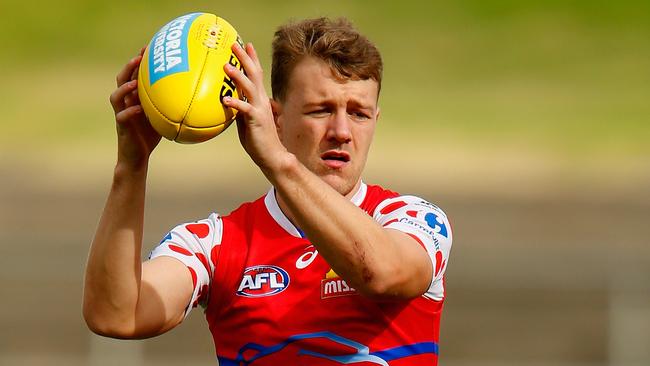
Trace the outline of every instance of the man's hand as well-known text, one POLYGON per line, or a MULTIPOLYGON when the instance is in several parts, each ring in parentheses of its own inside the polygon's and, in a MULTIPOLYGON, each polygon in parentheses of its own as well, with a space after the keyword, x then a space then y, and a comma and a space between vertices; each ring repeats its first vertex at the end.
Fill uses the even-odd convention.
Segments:
POLYGON ((290 155, 279 139, 275 123, 270 99, 264 87, 263 70, 257 55, 251 43, 246 44, 245 50, 235 42, 231 48, 243 66, 245 73, 228 64, 223 67, 228 76, 232 78, 237 86, 239 95, 246 97, 246 101, 228 97, 224 98, 223 103, 227 106, 237 109, 239 112, 237 120, 239 137, 243 147, 253 160, 262 170, 266 174, 275 169, 290 155))
POLYGON ((134 168, 141 167, 146 164, 151 153, 160 141, 161 137, 151 126, 144 113, 137 92, 137 78, 138 70, 145 48, 143 47, 137 56, 131 59, 116 76, 117 88, 110 96, 110 102, 115 113, 118 142, 118 164, 125 164, 129 167, 134 168))

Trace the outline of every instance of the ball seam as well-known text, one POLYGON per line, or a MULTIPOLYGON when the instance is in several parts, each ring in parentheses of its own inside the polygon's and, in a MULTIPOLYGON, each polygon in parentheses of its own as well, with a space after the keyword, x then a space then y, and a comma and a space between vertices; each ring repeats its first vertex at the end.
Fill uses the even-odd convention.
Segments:
POLYGON ((180 134, 183 126, 187 124, 185 120, 189 113, 195 101, 196 96, 199 90, 199 86, 201 83, 206 68, 205 66, 207 62, 209 54, 209 49, 207 49, 205 55, 199 76, 196 83, 192 97, 186 111, 184 113, 179 125, 179 129, 177 134, 174 140, 176 140, 180 134))
MULTIPOLYGON (((156 105, 150 96, 148 88, 144 87, 143 90, 145 92, 144 95, 147 99, 149 103, 158 113, 158 115, 165 119, 168 122, 173 125, 177 124, 162 112, 156 105)), ((178 135, 180 131, 180 123, 178 123, 179 127, 179 132, 176 133, 176 135, 173 140, 175 140, 178 135)), ((151 124, 151 120, 148 120, 149 124, 151 124)), ((139 105, 142 105, 141 101, 139 105)))

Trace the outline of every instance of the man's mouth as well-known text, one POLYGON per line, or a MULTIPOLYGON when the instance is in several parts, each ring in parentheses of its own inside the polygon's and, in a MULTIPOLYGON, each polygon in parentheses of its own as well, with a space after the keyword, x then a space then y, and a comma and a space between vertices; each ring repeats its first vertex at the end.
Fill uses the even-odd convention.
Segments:
POLYGON ((324 160, 331 160, 335 161, 348 162, 350 161, 350 157, 348 153, 347 152, 339 151, 327 151, 320 156, 324 160))
POLYGON ((350 156, 347 152, 341 151, 331 150, 326 152, 321 155, 321 159, 325 162, 325 164, 331 168, 340 168, 350 161, 350 156))

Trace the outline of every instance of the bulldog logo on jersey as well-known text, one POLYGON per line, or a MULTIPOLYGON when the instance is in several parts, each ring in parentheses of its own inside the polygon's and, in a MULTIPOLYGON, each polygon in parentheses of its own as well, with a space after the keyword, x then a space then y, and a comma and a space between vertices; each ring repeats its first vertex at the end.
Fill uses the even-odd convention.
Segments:
POLYGON ((275 295, 283 291, 289 286, 290 280, 288 273, 283 269, 277 266, 269 265, 259 265, 251 267, 247 267, 245 271, 236 294, 240 296, 254 298, 275 295))

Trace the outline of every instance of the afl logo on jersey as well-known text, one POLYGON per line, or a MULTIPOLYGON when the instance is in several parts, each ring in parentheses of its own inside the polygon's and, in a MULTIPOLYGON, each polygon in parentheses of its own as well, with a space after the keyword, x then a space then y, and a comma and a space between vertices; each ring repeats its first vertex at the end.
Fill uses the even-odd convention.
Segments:
POLYGON ((289 286, 290 280, 288 273, 283 269, 277 266, 269 265, 256 265, 258 266, 248 267, 245 269, 243 277, 236 294, 245 297, 262 297, 275 295, 283 291, 289 286))

